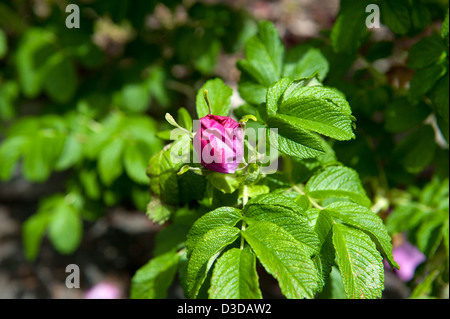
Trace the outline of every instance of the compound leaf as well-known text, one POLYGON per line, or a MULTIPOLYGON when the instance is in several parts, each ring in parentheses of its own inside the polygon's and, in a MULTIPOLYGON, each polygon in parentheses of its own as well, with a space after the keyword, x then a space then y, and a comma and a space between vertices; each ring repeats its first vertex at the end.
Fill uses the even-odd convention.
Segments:
POLYGON ((197 220, 192 226, 187 236, 186 244, 186 248, 187 256, 189 257, 198 242, 208 231, 217 227, 224 226, 234 226, 242 218, 242 214, 241 210, 236 208, 230 207, 220 207, 204 215, 197 220))
MULTIPOLYGON (((266 221, 271 222, 282 228, 293 236, 304 248, 311 255, 312 255, 318 252, 319 242, 316 234, 309 224, 309 219, 303 214, 303 209, 294 202, 281 194, 266 194, 262 195, 259 195, 248 202, 244 210, 244 216, 256 221, 266 221)), ((252 221, 247 221, 251 224, 252 221)))
POLYGON ((287 298, 313 298, 315 293, 319 288, 320 281, 317 270, 307 250, 301 245, 286 231, 280 227, 270 222, 255 222, 242 232, 243 235, 268 273, 275 277, 278 281, 282 292, 287 298))
POLYGON ((392 267, 399 268, 398 264, 393 260, 391 238, 381 218, 367 208, 363 206, 350 202, 335 202, 325 207, 325 211, 329 211, 332 217, 340 219, 343 223, 362 230, 370 236, 377 246, 378 250, 382 253, 392 267))
POLYGON ((352 299, 362 299, 367 298, 371 299, 380 298, 384 285, 384 270, 381 256, 377 250, 369 235, 356 229, 338 223, 333 225, 333 243, 335 248, 337 264, 341 273, 344 288, 347 298, 352 299))
POLYGON ((356 171, 350 168, 341 166, 329 166, 311 177, 305 187, 305 192, 310 196, 316 198, 341 197, 349 198, 352 201, 366 207, 369 207, 371 202, 367 196, 356 171))
POLYGON ((180 258, 179 254, 173 250, 152 259, 135 273, 131 281, 131 288, 130 297, 133 299, 162 299, 167 297, 167 292, 175 276, 180 258))
POLYGON ((209 289, 209 297, 213 299, 261 299, 262 297, 259 287, 258 276, 256 270, 256 259, 254 254, 248 246, 242 249, 232 248, 225 252, 217 261, 214 268, 211 279, 211 285, 209 289))
POLYGON ((268 127, 273 128, 277 128, 277 133, 270 130, 267 131, 270 143, 278 148, 279 151, 287 155, 295 157, 299 159, 316 157, 324 153, 324 152, 320 138, 316 135, 300 127, 295 125, 278 115, 270 116, 267 120, 268 127))
POLYGON ((188 290, 188 297, 195 298, 199 292, 209 270, 216 259, 224 248, 236 240, 239 234, 239 228, 228 226, 219 226, 208 231, 197 244, 190 257, 187 270, 187 275, 186 279, 188 290))

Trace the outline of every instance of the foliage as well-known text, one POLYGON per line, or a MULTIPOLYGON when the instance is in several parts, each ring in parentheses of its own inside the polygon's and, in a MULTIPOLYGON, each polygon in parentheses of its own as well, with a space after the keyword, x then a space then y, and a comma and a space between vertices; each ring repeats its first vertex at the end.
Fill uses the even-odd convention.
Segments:
POLYGON ((211 76, 221 50, 232 52, 240 48, 241 42, 251 33, 253 23, 246 14, 223 5, 210 6, 197 3, 185 8, 187 16, 167 24, 163 14, 173 14, 171 10, 181 6, 181 1, 171 1, 164 4, 154 1, 124 2, 121 7, 102 1, 80 4, 80 29, 67 29, 65 23, 67 15, 64 4, 52 1, 41 3, 42 10, 34 10, 29 1, 7 1, 0 4, 0 115, 2 140, 0 146, 0 181, 7 181, 20 176, 33 183, 44 183, 56 172, 69 172, 65 193, 42 199, 37 213, 29 218, 23 227, 25 255, 31 260, 37 257, 41 240, 47 233, 56 250, 65 254, 74 252, 80 243, 83 219, 92 220, 103 215, 108 207, 123 203, 144 211, 149 198, 146 171, 149 158, 163 147, 163 142, 155 134, 168 128, 166 124, 155 120, 163 115, 166 109, 195 94, 193 88, 198 80, 211 76), (151 32, 144 19, 151 12, 158 31, 151 32), (71 244, 63 244, 65 231, 75 234, 71 244), (62 228, 56 231, 50 216, 58 218, 62 228), (193 43, 197 50, 189 50, 189 57, 183 54, 193 43), (182 75, 171 71, 177 67, 182 69, 182 75), (76 206, 72 201, 76 197, 76 206))
POLYGON ((65 12, 51 1, 46 16, 27 15, 19 0, 0 4, 0 113, 2 141, 0 145, 0 180, 7 181, 19 175, 31 182, 44 182, 57 172, 69 172, 65 192, 42 199, 38 211, 23 224, 24 253, 30 261, 38 257, 41 240, 46 234, 57 251, 66 255, 76 250, 83 234, 83 220, 93 220, 104 214, 105 207, 126 203, 146 212, 153 222, 165 225, 156 237, 153 258, 135 273, 131 285, 131 298, 165 298, 176 277, 187 298, 264 298, 258 279, 263 271, 275 277, 285 298, 380 298, 384 289, 384 259, 392 269, 398 267, 393 254, 392 236, 406 231, 410 241, 428 257, 410 286, 414 289, 412 297, 439 297, 442 288, 448 287, 449 256, 448 251, 448 120, 448 3, 440 2, 379 0, 381 23, 388 28, 392 39, 379 41, 366 27, 366 1, 342 0, 334 26, 319 37, 291 47, 284 44, 274 24, 268 21, 255 22, 245 13, 223 5, 185 4, 175 0, 162 3, 141 0, 116 6, 102 0, 80 5, 81 12, 94 12, 97 18, 82 13, 80 30, 64 28, 65 12), (278 172, 269 174, 265 170, 271 154, 256 154, 257 162, 244 164, 233 175, 207 171, 198 164, 175 162, 170 154, 187 146, 192 159, 194 153, 191 144, 193 121, 210 113, 203 93, 208 91, 212 114, 234 117, 249 128, 277 128, 258 140, 261 145, 276 147, 280 153, 278 172), (235 63, 240 75, 237 91, 245 103, 234 109, 231 104, 232 90, 214 71, 220 54, 242 51, 245 55, 235 63), (381 73, 380 66, 389 59, 399 59, 399 51, 407 55, 402 65, 381 73), (190 133, 179 139, 170 140, 171 125, 190 133), (147 13, 152 13, 152 27, 145 23, 147 13), (185 10, 186 17, 177 19, 176 10, 185 10), (37 104, 32 114, 26 113, 30 104, 37 104))

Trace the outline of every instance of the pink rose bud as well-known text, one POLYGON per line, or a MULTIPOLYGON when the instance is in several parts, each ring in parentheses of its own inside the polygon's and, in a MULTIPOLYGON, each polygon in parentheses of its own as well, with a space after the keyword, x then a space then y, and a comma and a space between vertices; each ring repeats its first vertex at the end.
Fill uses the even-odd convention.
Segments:
POLYGON ((229 117, 209 114, 200 119, 200 126, 198 129, 193 141, 194 148, 201 162, 202 166, 210 170, 222 173, 234 173, 242 160, 244 151, 243 148, 243 136, 240 124, 229 117))

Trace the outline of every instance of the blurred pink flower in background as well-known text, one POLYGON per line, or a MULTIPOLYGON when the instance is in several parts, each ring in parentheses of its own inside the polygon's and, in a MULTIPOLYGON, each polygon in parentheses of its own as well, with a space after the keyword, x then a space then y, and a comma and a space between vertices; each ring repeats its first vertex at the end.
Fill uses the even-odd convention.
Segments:
POLYGON ((116 285, 112 283, 108 282, 100 282, 87 291, 84 296, 84 299, 119 299, 121 296, 121 289, 116 285))
POLYGON ((424 262, 426 258, 424 254, 418 250, 418 248, 414 246, 405 238, 400 245, 396 246, 393 250, 393 255, 394 259, 400 267, 400 269, 394 271, 400 279, 406 282, 411 280, 414 276, 415 270, 417 266, 424 262))

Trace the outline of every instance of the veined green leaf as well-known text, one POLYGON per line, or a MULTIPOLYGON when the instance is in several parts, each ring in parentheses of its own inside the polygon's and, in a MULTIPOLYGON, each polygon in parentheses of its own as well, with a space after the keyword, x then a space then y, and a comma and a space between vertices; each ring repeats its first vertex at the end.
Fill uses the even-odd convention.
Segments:
MULTIPOLYGON (((253 206, 258 206, 262 208, 269 206, 274 206, 282 208, 290 211, 294 213, 299 215, 303 214, 304 209, 293 200, 289 197, 284 194, 278 193, 271 193, 269 194, 263 194, 253 198, 249 201, 244 208, 244 213, 253 206)), ((296 195, 299 193, 295 194, 296 195)))
POLYGON ((284 78, 277 82, 268 90, 267 97, 267 114, 269 117, 268 121, 271 121, 271 117, 277 117, 295 127, 315 132, 340 140, 348 140, 354 137, 352 126, 354 118, 351 115, 351 109, 347 101, 340 93, 335 90, 318 85, 311 85, 314 81, 314 77, 292 81, 288 78, 284 78))
POLYGON ((256 270, 256 259, 254 254, 248 246, 243 249, 233 248, 225 252, 217 261, 214 267, 211 279, 211 285, 209 289, 209 297, 213 299, 261 299, 262 297, 261 292, 259 288, 258 277, 256 270))
MULTIPOLYGON (((335 89, 318 85, 301 85, 293 88, 286 92, 283 98, 280 108, 280 113, 295 115, 296 112, 302 110, 303 108, 301 104, 306 104, 311 103, 316 104, 320 103, 326 105, 328 109, 333 109, 349 116, 352 114, 351 109, 349 104, 342 93, 335 89)), ((311 78, 312 81, 315 78, 311 78)), ((299 82, 297 81, 293 83, 299 82)))
POLYGON ((235 208, 231 207, 220 207, 208 213, 207 213, 198 219, 192 226, 187 236, 186 245, 186 251, 188 258, 192 252, 195 248, 197 244, 209 230, 222 226, 234 226, 240 221, 242 217, 242 213, 240 209, 235 208))
POLYGON ((266 221, 271 222, 282 228, 292 235, 304 248, 310 255, 310 256, 318 252, 319 241, 315 232, 309 224, 309 220, 303 213, 303 209, 293 201, 280 194, 264 194, 253 198, 253 199, 248 202, 244 209, 244 216, 251 219, 251 220, 247 220, 250 225, 253 221, 266 221))
POLYGON ((320 211, 322 211, 323 210, 313 207, 308 207, 311 205, 310 199, 305 195, 301 195, 301 196, 306 198, 308 206, 306 209, 305 207, 305 213, 308 217, 310 222, 310 226, 314 228, 315 228, 317 220, 319 216, 320 211))
POLYGON ((328 212, 324 210, 318 210, 318 215, 317 219, 315 223, 314 230, 317 233, 320 244, 319 253, 314 259, 314 261, 318 268, 321 273, 321 277, 323 281, 323 285, 330 274, 330 273, 334 264, 335 256, 334 249, 332 241, 332 230, 334 222, 328 212))
POLYGON ((348 299, 380 298, 384 285, 384 269, 382 261, 382 257, 377 250, 369 235, 356 229, 338 223, 333 225, 333 242, 336 253, 336 261, 340 271, 346 295, 348 299))
POLYGON ((315 74, 311 76, 297 79, 292 81, 289 86, 288 86, 284 92, 281 101, 280 99, 280 104, 285 100, 293 95, 298 89, 306 87, 323 87, 323 85, 319 80, 315 74))
POLYGON ((272 146, 273 146, 280 152, 287 155, 294 157, 298 159, 310 158, 314 158, 322 154, 315 150, 308 148, 303 145, 298 143, 275 132, 267 131, 268 138, 272 146))
POLYGON ((338 111, 327 109, 322 105, 312 104, 316 106, 307 107, 309 105, 302 105, 306 108, 301 110, 294 116, 292 115, 278 114, 277 116, 299 127, 339 140, 349 140, 356 137, 355 136, 352 129, 352 121, 349 116, 344 115, 338 111))
POLYGON ((272 132, 271 130, 267 130, 267 134, 269 135, 269 140, 272 145, 277 146, 279 151, 283 153, 300 159, 307 158, 313 158, 324 153, 324 152, 320 138, 316 135, 307 131, 299 126, 296 126, 287 120, 277 115, 268 117, 266 123, 269 128, 277 128, 279 133, 272 132))
POLYGON ((209 114, 209 109, 204 97, 204 90, 207 90, 208 94, 208 98, 210 102, 211 106, 211 110, 212 114, 216 115, 225 116, 229 116, 230 109, 231 105, 231 101, 232 89, 228 86, 219 78, 215 78, 206 82, 199 90, 196 97, 196 109, 198 117, 202 118, 209 114))
POLYGON ((131 281, 131 288, 130 297, 133 299, 162 299, 167 297, 167 292, 175 276, 180 258, 179 254, 175 251, 170 251, 152 259, 145 265, 140 268, 134 275, 131 281))
POLYGON ((293 81, 289 78, 282 78, 281 80, 277 82, 268 89, 267 94, 266 103, 267 115, 276 115, 278 108, 281 103, 280 99, 282 98, 284 93, 289 86, 293 81))
POLYGON ((160 198, 158 197, 151 196, 150 201, 151 202, 148 202, 146 210, 146 214, 151 221, 156 224, 157 223, 161 225, 167 221, 168 221, 170 217, 174 210, 172 206, 166 205, 162 202, 160 198))
POLYGON ((305 192, 310 196, 314 198, 342 197, 347 198, 365 207, 369 207, 371 203, 369 198, 367 196, 358 176, 357 172, 350 168, 341 166, 330 166, 327 167, 310 178, 305 187, 305 192))
POLYGON ((204 281, 209 270, 216 259, 224 248, 235 241, 238 237, 240 231, 238 228, 229 226, 219 226, 208 231, 197 243, 194 250, 191 255, 189 261, 186 280, 188 288, 188 295, 191 299, 196 297, 204 281))
POLYGON ((325 286, 323 291, 315 298, 319 299, 346 299, 346 296, 344 288, 342 281, 341 275, 338 268, 335 266, 333 266, 328 278, 327 279, 326 286, 325 286))
POLYGON ((270 116, 276 115, 280 106, 281 106, 283 101, 289 97, 298 89, 309 86, 322 86, 322 85, 315 76, 311 76, 293 80, 289 77, 285 77, 275 83, 267 90, 266 105, 266 112, 265 117, 270 116))
POLYGON ((398 264, 393 260, 391 238, 381 218, 367 208, 363 206, 350 202, 335 202, 325 207, 325 211, 330 212, 331 216, 339 219, 346 224, 359 229, 363 231, 369 235, 375 243, 378 249, 387 260, 392 268, 399 268, 398 264))
POLYGON ((177 205, 180 201, 179 199, 180 195, 177 173, 183 165, 183 162, 175 163, 171 161, 171 147, 177 143, 181 142, 182 140, 174 142, 168 149, 164 149, 153 155, 150 159, 148 165, 147 174, 150 178, 150 188, 153 193, 161 198, 165 203, 177 205))
POLYGON ((278 281, 282 292, 287 298, 313 298, 316 291, 318 291, 320 281, 317 270, 308 252, 304 250, 304 246, 299 244, 289 233, 280 227, 270 222, 255 222, 241 233, 249 244, 268 273, 275 277, 278 281))

